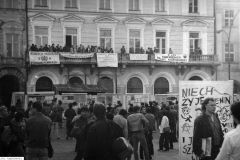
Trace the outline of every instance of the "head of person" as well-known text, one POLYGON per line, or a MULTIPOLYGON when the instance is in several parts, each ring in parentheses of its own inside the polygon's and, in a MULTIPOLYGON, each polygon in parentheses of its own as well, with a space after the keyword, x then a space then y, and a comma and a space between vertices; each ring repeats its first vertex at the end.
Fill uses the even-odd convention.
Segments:
POLYGON ((85 107, 80 108, 80 114, 86 116, 89 114, 89 109, 88 108, 84 106, 85 107))
POLYGON ((7 118, 9 114, 8 113, 7 107, 5 105, 1 105, 0 108, 0 117, 3 118, 7 118))
POLYGON ((24 116, 25 115, 21 112, 16 112, 14 117, 17 122, 21 122, 23 120, 24 116))
POLYGON ((151 113, 151 107, 147 107, 146 109, 146 113, 151 113))
POLYGON ((99 119, 105 119, 106 113, 106 109, 104 105, 100 103, 95 103, 94 105, 93 112, 96 118, 99 119))
POLYGON ((142 107, 141 110, 142 113, 145 114, 146 114, 146 107, 142 107))
POLYGON ((121 115, 126 118, 127 116, 127 111, 125 109, 121 109, 119 112, 119 115, 121 115))
POLYGON ((34 113, 38 112, 42 112, 42 106, 41 102, 37 101, 33 103, 32 108, 32 112, 34 113))
POLYGON ((62 101, 60 100, 58 100, 58 105, 61 106, 62 105, 62 101))
POLYGON ((138 106, 134 106, 133 109, 133 113, 139 113, 140 111, 140 107, 138 106))
POLYGON ((235 102, 237 103, 232 104, 230 109, 233 116, 234 121, 237 125, 238 124, 240 123, 240 102, 235 102))
POLYGON ((202 112, 209 114, 214 114, 216 109, 216 103, 214 99, 212 98, 206 98, 202 103, 202 112))

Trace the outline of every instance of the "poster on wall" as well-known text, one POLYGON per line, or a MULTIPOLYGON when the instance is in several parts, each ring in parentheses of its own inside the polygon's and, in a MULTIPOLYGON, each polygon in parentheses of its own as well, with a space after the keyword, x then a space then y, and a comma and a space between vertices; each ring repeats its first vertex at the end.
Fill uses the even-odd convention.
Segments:
POLYGON ((55 52, 35 52, 31 51, 30 53, 29 51, 29 55, 30 63, 33 64, 37 65, 40 64, 60 64, 59 53, 55 52))
POLYGON ((118 67, 118 54, 116 53, 97 53, 97 63, 98 67, 118 67))
POLYGON ((129 54, 130 58, 130 60, 148 60, 148 54, 129 54))
POLYGON ((230 110, 230 106, 233 101, 233 81, 180 81, 179 84, 179 154, 180 160, 193 160, 195 156, 192 152, 193 133, 194 125, 194 121, 198 115, 198 108, 201 108, 201 102, 206 98, 214 98, 216 103, 216 113, 218 114, 221 124, 223 132, 226 133, 233 128, 233 120, 231 116, 230 110))

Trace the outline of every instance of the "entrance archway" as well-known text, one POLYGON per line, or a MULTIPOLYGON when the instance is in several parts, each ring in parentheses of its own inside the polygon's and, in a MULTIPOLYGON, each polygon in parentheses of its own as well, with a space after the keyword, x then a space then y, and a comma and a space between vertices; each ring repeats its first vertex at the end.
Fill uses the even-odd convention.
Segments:
POLYGON ((44 76, 44 77, 39 78, 36 83, 36 91, 53 91, 53 83, 51 79, 47 77, 44 76))
POLYGON ((2 103, 8 107, 10 107, 11 103, 11 101, 12 93, 15 92, 20 91, 20 85, 19 81, 17 77, 12 75, 6 75, 0 78, 0 98, 2 101, 2 103))

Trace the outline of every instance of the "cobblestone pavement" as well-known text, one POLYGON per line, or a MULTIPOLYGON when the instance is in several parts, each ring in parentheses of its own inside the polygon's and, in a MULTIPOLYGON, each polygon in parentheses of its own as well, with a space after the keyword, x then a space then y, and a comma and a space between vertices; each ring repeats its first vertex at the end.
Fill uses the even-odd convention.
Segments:
MULTIPOLYGON (((73 160, 76 154, 74 151, 75 147, 75 141, 74 139, 70 140, 66 140, 65 137, 65 129, 62 129, 61 134, 61 139, 56 139, 53 134, 52 137, 52 143, 54 150, 54 158, 53 156, 52 160, 73 160)), ((178 158, 178 143, 175 143, 174 145, 174 149, 169 151, 170 152, 161 152, 157 151, 158 149, 158 145, 159 135, 156 131, 153 136, 154 136, 154 141, 153 139, 154 145, 154 155, 153 160, 177 160, 178 158)), ((132 159, 134 159, 133 157, 132 159)))

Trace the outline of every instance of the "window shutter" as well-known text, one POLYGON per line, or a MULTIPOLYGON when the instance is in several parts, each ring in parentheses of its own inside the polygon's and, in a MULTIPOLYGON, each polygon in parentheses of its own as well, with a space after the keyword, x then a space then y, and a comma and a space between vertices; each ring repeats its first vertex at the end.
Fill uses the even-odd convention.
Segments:
POLYGON ((200 45, 202 50, 202 54, 205 55, 209 54, 208 53, 207 46, 207 32, 202 32, 201 35, 201 41, 202 39, 201 43, 203 44, 200 45))
POLYGON ((189 32, 183 32, 183 54, 189 54, 189 32))

